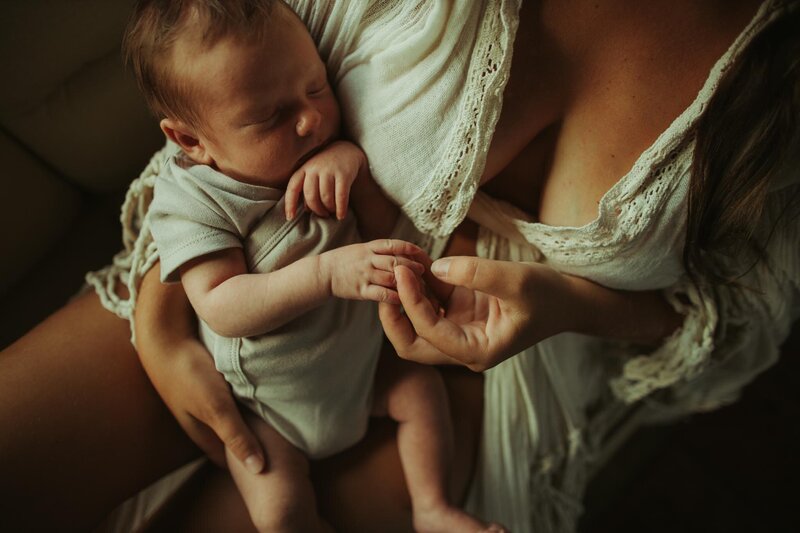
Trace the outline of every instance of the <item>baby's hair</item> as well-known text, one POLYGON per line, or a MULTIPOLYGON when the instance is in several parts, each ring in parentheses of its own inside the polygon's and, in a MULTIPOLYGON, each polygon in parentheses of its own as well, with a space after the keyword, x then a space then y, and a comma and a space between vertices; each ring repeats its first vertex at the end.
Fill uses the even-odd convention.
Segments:
POLYGON ((262 38, 276 4, 281 4, 280 0, 138 0, 124 35, 122 49, 125 62, 132 69, 138 84, 150 109, 159 119, 165 117, 178 118, 196 127, 202 126, 197 110, 189 103, 193 101, 190 87, 174 73, 170 57, 174 43, 181 33, 191 28, 198 36, 200 46, 210 47, 222 38, 233 35, 245 39, 257 40, 262 38))

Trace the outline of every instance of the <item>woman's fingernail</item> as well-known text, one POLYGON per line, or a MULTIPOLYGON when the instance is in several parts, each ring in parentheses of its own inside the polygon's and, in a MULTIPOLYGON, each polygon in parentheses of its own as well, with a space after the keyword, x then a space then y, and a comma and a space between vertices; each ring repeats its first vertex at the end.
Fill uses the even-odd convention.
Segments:
POLYGON ((263 467, 263 460, 256 455, 251 455, 246 458, 244 462, 245 465, 248 470, 249 471, 254 474, 258 474, 262 471, 263 467))
POLYGON ((449 269, 451 262, 451 258, 445 258, 443 259, 439 259, 433 262, 431 266, 431 272, 438 277, 443 278, 447 277, 449 269))

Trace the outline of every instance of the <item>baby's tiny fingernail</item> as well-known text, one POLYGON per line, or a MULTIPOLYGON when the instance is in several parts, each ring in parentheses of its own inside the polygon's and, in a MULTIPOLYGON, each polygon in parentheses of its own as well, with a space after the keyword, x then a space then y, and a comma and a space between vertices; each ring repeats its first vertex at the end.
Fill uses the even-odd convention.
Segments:
POLYGON ((246 467, 251 473, 256 474, 260 473, 263 468, 263 460, 259 456, 255 455, 250 455, 245 459, 244 463, 246 467))
POLYGON ((450 267, 451 259, 449 258, 445 258, 443 259, 439 259, 433 262, 431 266, 431 272, 438 277, 442 278, 446 278, 450 267))

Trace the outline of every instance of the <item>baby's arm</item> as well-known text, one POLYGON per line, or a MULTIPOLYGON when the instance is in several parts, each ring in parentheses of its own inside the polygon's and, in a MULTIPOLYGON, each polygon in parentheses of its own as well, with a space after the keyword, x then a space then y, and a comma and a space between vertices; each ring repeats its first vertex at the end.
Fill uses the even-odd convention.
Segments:
POLYGON ((324 217, 334 213, 339 220, 344 219, 349 202, 356 213, 360 233, 364 241, 388 237, 392 232, 399 210, 383 193, 372 178, 365 154, 359 147, 349 141, 336 141, 305 163, 291 178, 287 187, 285 204, 287 220, 295 216, 301 193, 307 206, 313 213, 324 217))
POLYGON ((218 334, 229 337, 242 337, 263 334, 280 326, 323 303, 332 296, 348 299, 400 303, 394 285, 394 265, 402 264, 421 274, 424 269, 422 264, 407 258, 424 256, 424 252, 412 244, 402 241, 385 239, 337 248, 317 256, 305 257, 285 267, 269 273, 248 273, 243 252, 240 248, 231 248, 211 253, 188 262, 180 268, 181 280, 191 303, 198 315, 218 334))

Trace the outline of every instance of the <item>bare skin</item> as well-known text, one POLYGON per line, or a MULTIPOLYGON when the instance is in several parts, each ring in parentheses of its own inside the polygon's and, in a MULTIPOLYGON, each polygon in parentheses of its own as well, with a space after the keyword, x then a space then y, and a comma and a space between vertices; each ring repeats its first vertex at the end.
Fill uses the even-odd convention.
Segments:
MULTIPOLYGON (((524 3, 509 86, 487 164, 484 190, 518 204, 550 225, 579 225, 594 219, 598 199, 628 171, 638 156, 694 98, 712 65, 754 14, 757 2, 637 2, 621 1, 602 6, 585 1, 524 3)), ((109 508, 153 479, 199 454, 180 430, 149 383, 128 340, 128 325, 102 309, 95 296, 89 295, 72 302, 0 355, 0 529, 21 530, 35 521, 41 529, 85 529, 100 520, 109 508)), ((364 441, 346 453, 311 466, 321 513, 335 528, 345 531, 386 531, 389 523, 399 531, 410 530, 410 509, 391 424, 376 423, 364 441)), ((248 531, 248 514, 228 474, 212 466, 200 473, 203 483, 191 484, 151 525, 151 531, 248 531)), ((444 372, 453 411, 456 448, 451 483, 455 495, 463 495, 472 471, 480 425, 481 379, 462 370, 444 372)))
POLYGON ((85 530, 100 520, 111 507, 170 470, 199 454, 166 409, 147 378, 129 341, 129 324, 103 309, 94 294, 86 294, 66 306, 0 354, 0 473, 0 529, 5 531, 38 530, 85 530))

